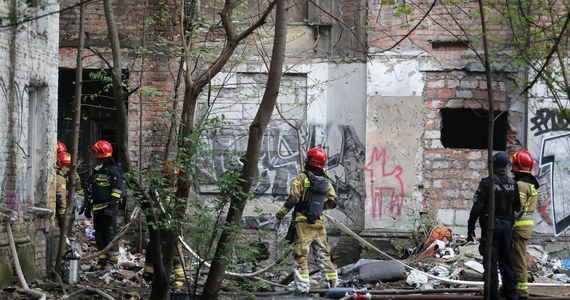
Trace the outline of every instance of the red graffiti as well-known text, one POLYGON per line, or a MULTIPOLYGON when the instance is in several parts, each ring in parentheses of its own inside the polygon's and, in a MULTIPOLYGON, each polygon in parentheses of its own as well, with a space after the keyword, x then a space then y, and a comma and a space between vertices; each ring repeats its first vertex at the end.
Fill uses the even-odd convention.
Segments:
POLYGON ((383 205, 382 196, 387 191, 390 195, 390 212, 394 213, 395 208, 397 208, 396 214, 400 217, 404 199, 404 186, 401 177, 403 170, 399 164, 391 171, 387 173, 386 166, 386 150, 384 147, 378 154, 378 148, 374 147, 370 160, 364 169, 370 174, 370 182, 372 205, 372 218, 381 218, 383 213, 382 209, 383 205), (379 179, 379 184, 375 184, 375 166, 379 161, 381 164, 381 176, 379 179), (400 190, 396 190, 398 186, 400 190))

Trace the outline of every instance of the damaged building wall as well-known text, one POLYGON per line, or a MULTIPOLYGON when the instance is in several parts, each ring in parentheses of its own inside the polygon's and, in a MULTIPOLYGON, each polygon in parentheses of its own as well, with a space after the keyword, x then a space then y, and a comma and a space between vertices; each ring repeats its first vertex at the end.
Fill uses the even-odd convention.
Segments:
POLYGON ((424 88, 423 78, 416 61, 399 57, 379 57, 368 63, 367 90, 366 162, 365 169, 366 191, 366 224, 365 229, 375 229, 391 231, 398 230, 407 230, 420 210, 417 198, 417 189, 416 166, 419 162, 417 157, 421 154, 420 143, 423 127, 421 120, 423 120, 422 92, 424 88))
MULTIPOLYGON (((258 171, 261 178, 253 187, 254 192, 266 201, 264 210, 269 214, 274 214, 285 199, 289 191, 291 181, 298 175, 302 163, 299 149, 303 154, 310 148, 319 146, 324 148, 329 158, 327 169, 337 190, 339 207, 335 215, 351 227, 362 228, 364 209, 363 175, 360 171, 364 163, 364 120, 361 116, 365 114, 365 63, 341 64, 321 62, 310 64, 296 64, 287 66, 288 72, 284 75, 277 105, 281 114, 275 111, 264 137, 258 171), (296 129, 285 122, 299 126, 302 140, 298 141, 296 129)), ((231 162, 228 150, 242 152, 246 151, 248 126, 255 115, 262 97, 267 76, 265 71, 260 69, 258 65, 239 65, 233 74, 220 74, 221 78, 230 77, 217 100, 218 107, 213 111, 214 115, 223 115, 231 124, 211 147, 215 154, 208 164, 215 167, 217 174, 207 174, 213 181, 219 175, 237 165, 235 161, 231 162), (250 88, 244 89, 247 84, 250 88)), ((255 216, 254 210, 260 203, 247 205, 246 216, 255 216)))
MULTIPOLYGON (((365 100, 364 27, 360 26, 365 18, 366 0, 340 2, 318 1, 312 4, 305 0, 290 8, 291 22, 288 35, 286 73, 278 104, 285 117, 300 125, 302 153, 310 147, 323 146, 330 158, 328 168, 341 195, 338 216, 357 228, 363 228, 364 183, 362 169, 364 165, 364 128, 365 100), (327 9, 333 18, 329 18, 321 9, 327 9), (322 2, 324 6, 320 8, 314 5, 322 2)), ((129 97, 129 147, 134 163, 143 162, 142 167, 146 167, 152 155, 163 153, 168 130, 167 122, 160 116, 172 106, 178 61, 155 55, 137 56, 133 50, 144 42, 152 45, 152 32, 177 32, 177 28, 164 28, 156 23, 142 36, 143 21, 158 11, 158 6, 131 1, 115 11, 122 39, 124 69, 128 70, 129 80, 156 88, 159 94, 154 98, 145 97, 140 105, 138 96, 129 97)), ((267 72, 256 48, 248 41, 241 51, 244 62, 236 65, 232 64, 212 81, 212 95, 220 94, 213 107, 213 116, 223 114, 233 125, 224 128, 226 134, 211 141, 211 148, 216 154, 214 159, 205 163, 215 167, 215 173, 206 175, 213 181, 225 171, 235 166, 226 150, 245 151, 248 122, 253 119, 262 96, 267 72)), ((300 169, 299 153, 296 130, 285 124, 276 111, 263 142, 263 153, 259 165, 260 181, 253 186, 268 214, 273 214, 288 192, 290 182, 300 169)), ((109 54, 104 18, 99 2, 87 5, 87 43, 94 51, 84 59, 85 69, 108 68, 96 53, 109 54)), ((74 69, 78 9, 61 13, 60 68, 74 69)), ((85 145, 93 142, 97 135, 94 125, 86 128, 93 137, 85 145)), ((216 17, 211 8, 204 8, 203 13, 216 17)), ((211 192, 214 186, 203 186, 205 194, 211 192)), ((247 217, 257 216, 252 205, 247 217)), ((64 138, 67 127, 58 132, 64 138)), ((206 112, 205 106, 200 106, 198 112, 206 112)), ((263 44, 270 45, 269 34, 263 44)), ((204 104, 209 102, 204 92, 204 104)), ((90 150, 85 146, 84 156, 90 150)), ((267 54, 272 49, 264 49, 267 54)))
MULTIPOLYGON (((47 1, 45 8, 29 8, 23 2, 7 1, 0 3, 0 12, 18 11, 29 17, 46 16, 21 23, 20 25, 6 28, 0 31, 0 110, 8 117, 4 121, 5 127, 0 133, 0 207, 2 212, 12 214, 16 221, 12 225, 18 246, 20 260, 27 279, 32 280, 39 274, 45 274, 47 269, 46 255, 50 225, 49 214, 44 213, 48 201, 55 201, 55 173, 54 169, 56 140, 57 84, 58 15, 49 13, 59 10, 57 1, 47 1)), ((13 274, 5 225, 2 222, 0 233, 1 254, 0 271, 3 275, 13 274)), ((1 276, 0 283, 2 287, 10 284, 13 278, 9 276, 1 276)))
MULTIPOLYGON (((367 195, 366 232, 397 231, 411 231, 417 219, 425 215, 434 222, 454 228, 454 233, 465 233, 473 195, 480 179, 486 176, 487 160, 485 140, 466 133, 470 130, 469 126, 486 132, 479 122, 468 125, 464 115, 476 114, 474 118, 485 119, 488 106, 487 88, 483 65, 476 60, 468 45, 480 50, 481 40, 466 36, 458 24, 465 29, 477 29, 477 24, 463 12, 477 11, 477 2, 462 3, 464 10, 442 4, 431 7, 415 2, 405 4, 415 8, 411 15, 397 14, 397 5, 383 2, 369 2, 369 22, 371 29, 368 36, 370 61, 368 67, 367 141, 366 146, 367 162, 366 175, 367 195), (454 128, 462 128, 465 139, 457 135, 454 128), (418 27, 410 35, 410 28, 419 23, 418 27), (422 20, 423 14, 430 10, 430 16, 422 20)), ((514 116, 521 118, 519 112, 510 113, 516 93, 511 77, 518 76, 500 71, 493 74, 495 110, 505 112, 505 117, 496 123, 495 150, 506 150, 506 128, 513 124, 510 120, 514 116)))
MULTIPOLYGON (((388 1, 356 1, 303 1, 290 9, 286 70, 278 103, 284 117, 300 127, 302 152, 314 146, 323 146, 330 158, 327 165, 339 195, 339 209, 333 215, 353 228, 372 232, 410 232, 420 215, 426 215, 433 221, 453 228, 455 233, 464 233, 473 194, 480 179, 486 175, 486 151, 481 147, 481 139, 458 138, 449 128, 466 126, 461 117, 482 117, 487 109, 487 86, 482 65, 475 59, 470 47, 481 49, 481 39, 462 36, 464 31, 457 27, 452 17, 467 28, 478 31, 478 24, 465 14, 477 10, 477 2, 464 2, 465 11, 439 4, 432 8, 416 3, 418 8, 410 15, 396 13, 397 5, 388 1), (429 11, 431 16, 422 20, 422 12, 429 11), (410 28, 421 21, 420 25, 410 34, 410 28), (319 9, 330 9, 332 17, 319 9)), ((152 155, 162 153, 169 128, 161 115, 172 106, 175 79, 179 65, 177 60, 157 55, 137 56, 134 50, 142 44, 152 44, 152 32, 170 32, 178 30, 157 23, 143 31, 144 19, 159 11, 157 6, 127 0, 116 11, 124 54, 123 69, 129 72, 129 80, 155 87, 159 93, 155 98, 131 96, 129 100, 129 147, 134 163, 144 167, 152 155)), ((223 135, 211 141, 211 150, 217 155, 206 164, 214 166, 216 171, 206 176, 213 182, 220 174, 240 164, 232 160, 226 150, 245 151, 248 121, 253 118, 262 95, 266 74, 262 59, 249 42, 240 62, 212 80, 212 91, 220 92, 212 115, 224 115, 231 124, 223 135)), ((253 186, 258 197, 247 207, 246 218, 257 219, 256 208, 260 206, 271 216, 280 206, 289 188, 290 181, 300 168, 297 132, 275 112, 264 139, 258 169, 261 180, 253 186)), ((493 75, 495 109, 504 113, 497 124, 502 134, 514 129, 525 144, 526 130, 546 133, 524 122, 526 112, 521 101, 516 102, 512 79, 520 75, 498 71, 493 75)), ((94 51, 85 60, 86 69, 108 68, 98 54, 108 54, 106 26, 99 3, 88 4, 87 43, 94 51)), ((60 68, 74 69, 78 10, 62 13, 60 68)), ((553 215, 545 209, 542 224, 536 228, 541 232, 550 232, 547 217, 553 215)), ((497 150, 505 149, 507 137, 498 136, 497 150)), ((540 148, 529 139, 529 147, 536 157, 540 148)), ((91 144, 97 136, 94 124, 90 129, 91 144)), ((270 45, 269 35, 255 42, 270 45)), ((203 186, 204 194, 214 191, 213 187, 203 186)))
MULTIPOLYGON (((301 142, 297 140, 296 130, 284 122, 276 111, 262 143, 262 154, 258 167, 260 179, 253 188, 257 196, 247 207, 244 215, 248 224, 259 224, 257 207, 272 217, 286 196, 290 182, 300 169, 299 142, 303 152, 314 146, 324 146, 330 159, 327 166, 339 195, 339 209, 332 214, 349 226, 370 235, 386 232, 393 234, 401 232, 407 237, 417 219, 426 215, 434 222, 451 227, 455 233, 464 233, 474 191, 480 179, 486 175, 486 152, 477 139, 456 138, 450 127, 469 129, 461 117, 482 117, 487 109, 487 86, 482 65, 476 60, 468 45, 480 50, 482 40, 462 37, 463 31, 456 26, 452 17, 467 27, 478 29, 462 11, 474 12, 478 3, 464 1, 464 10, 449 9, 439 4, 432 9, 416 3, 421 8, 408 15, 396 13, 397 5, 388 1, 302 1, 290 9, 286 67, 278 103, 283 116, 301 129, 301 142), (430 18, 422 19, 421 13, 431 10, 430 18), (330 9, 332 17, 319 9, 330 9), (410 28, 421 21, 411 34, 410 28)), ((129 100, 129 148, 134 163, 144 168, 152 155, 163 153, 169 127, 161 115, 172 107, 178 60, 158 55, 137 56, 134 50, 139 46, 153 44, 153 32, 172 32, 178 30, 159 23, 145 29, 143 20, 159 11, 159 6, 142 4, 138 1, 127 1, 115 9, 123 51, 123 68, 128 72, 130 81, 152 86, 159 90, 156 98, 131 96, 129 100)), ((212 182, 224 172, 240 165, 230 157, 228 150, 246 151, 247 125, 253 118, 262 95, 267 72, 263 60, 252 45, 270 44, 269 35, 243 48, 242 61, 219 74, 212 80, 212 90, 220 95, 212 111, 213 115, 223 115, 231 123, 210 145, 215 157, 203 163, 213 166, 216 172, 205 174, 212 182)), ((502 131, 515 130, 524 145, 529 135, 529 149, 538 157, 542 137, 554 134, 554 129, 540 129, 539 119, 550 120, 548 115, 529 116, 528 127, 523 103, 515 100, 512 78, 520 75, 499 71, 493 75, 495 109, 505 113, 497 125, 502 131)), ((98 55, 109 53, 104 17, 100 3, 90 3, 87 8, 87 45, 94 50, 84 60, 86 69, 109 68, 98 55)), ((78 9, 62 13, 60 68, 75 69, 78 9)), ((551 232, 549 204, 554 197, 552 193, 543 202, 546 208, 539 217, 538 232, 551 232)), ((91 140, 82 142, 88 146, 98 136, 96 124, 88 128, 91 140)), ((498 150, 504 150, 507 137, 498 138, 498 150)), ((214 186, 202 186, 205 195, 215 191, 214 186)))
MULTIPOLYGON (((161 12, 161 6, 133 1, 129 1, 114 6, 114 10, 122 52, 122 66, 123 72, 133 87, 148 86, 157 90, 156 97, 147 96, 130 95, 128 101, 129 125, 129 149, 133 164, 146 167, 152 156, 163 151, 168 132, 167 121, 160 116, 171 108, 175 93, 174 85, 179 67, 178 60, 172 57, 156 40, 158 35, 165 33, 173 34, 179 30, 168 22, 157 22, 147 25, 144 20, 151 19, 161 12), (143 51, 145 55, 139 55, 137 51, 143 51)), ((83 64, 84 72, 83 77, 85 81, 83 88, 91 94, 101 93, 103 84, 91 78, 89 73, 110 69, 108 62, 112 63, 102 2, 86 4, 86 34, 83 64)), ((113 93, 94 99, 87 97, 83 100, 83 111, 82 134, 80 138, 80 155, 83 159, 85 171, 91 170, 90 146, 101 137, 107 139, 115 146, 117 119, 114 101, 109 99, 113 93)), ((70 74, 74 76, 76 65, 76 49, 78 42, 79 7, 61 12, 60 19, 60 40, 59 61, 60 73, 70 74)), ((69 141, 73 123, 66 121, 65 115, 59 115, 58 136, 64 142, 69 141)), ((72 106, 73 98, 59 98, 59 106, 72 106)), ((66 89, 73 89, 73 83, 63 82, 66 89)), ((64 5, 72 5, 74 1, 63 1, 64 5)), ((60 111, 67 110, 61 107, 60 111)))

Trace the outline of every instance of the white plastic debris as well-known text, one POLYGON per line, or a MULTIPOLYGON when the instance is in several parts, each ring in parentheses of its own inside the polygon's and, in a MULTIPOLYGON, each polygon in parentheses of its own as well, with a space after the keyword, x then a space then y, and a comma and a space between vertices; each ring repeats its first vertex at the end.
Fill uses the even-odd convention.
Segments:
POLYGON ((467 267, 480 273, 484 273, 484 268, 482 264, 478 262, 474 261, 470 260, 472 261, 467 261, 463 264, 467 267))
POLYGON ((418 288, 424 285, 428 282, 428 277, 424 274, 416 270, 412 270, 406 279, 406 283, 411 286, 413 286, 416 288, 418 288))

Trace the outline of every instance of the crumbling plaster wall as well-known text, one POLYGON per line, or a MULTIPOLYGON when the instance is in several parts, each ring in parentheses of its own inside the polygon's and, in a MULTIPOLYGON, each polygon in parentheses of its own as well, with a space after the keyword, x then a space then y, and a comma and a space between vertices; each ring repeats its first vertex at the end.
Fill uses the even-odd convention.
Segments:
MULTIPOLYGON (((35 278, 37 273, 46 274, 46 253, 47 233, 50 228, 49 219, 44 215, 32 213, 30 207, 47 207, 47 201, 55 201, 54 183, 55 175, 53 168, 55 160, 57 101, 57 68, 58 22, 57 14, 52 14, 34 21, 24 23, 16 29, 10 28, 0 31, 0 109, 6 117, 4 130, 0 131, 0 205, 16 212, 13 228, 17 236, 23 236, 21 246, 21 258, 26 257, 25 273, 28 280, 35 278)), ((56 11, 60 8, 56 1, 48 1, 46 8, 37 14, 45 14, 51 11, 56 11)), ((9 256, 5 255, 1 263, 3 270, 11 268, 9 256)), ((1 2, 0 11, 9 11, 8 2, 1 2)), ((1 244, 6 245, 6 235, 1 234, 1 244)), ((2 280, 0 285, 4 286, 12 282, 2 280)), ((0 232, 5 233, 5 227, 2 223, 0 232)), ((20 3, 18 9, 24 9, 24 4, 20 3)), ((7 254, 7 247, 1 250, 7 254)))
MULTIPOLYGON (((464 29, 481 30, 477 22, 468 16, 469 12, 477 11, 476 1, 461 2, 461 10, 451 4, 437 3, 432 7, 417 1, 405 4, 417 8, 409 15, 396 13, 398 6, 385 1, 369 2, 368 20, 370 28, 368 34, 369 52, 367 102, 366 153, 367 157, 366 180, 366 232, 399 231, 408 232, 415 229, 413 221, 420 218, 420 213, 425 214, 433 222, 451 227, 455 233, 464 233, 473 195, 480 179, 486 176, 487 159, 486 150, 463 148, 453 149, 444 147, 441 139, 442 123, 441 108, 487 109, 487 87, 483 67, 466 45, 481 48, 481 40, 464 36, 465 32, 456 25, 460 24, 464 29), (431 15, 423 20, 423 14, 429 10, 431 15)), ((519 132, 523 131, 520 105, 515 105, 517 97, 508 73, 493 73, 494 105, 495 110, 511 110, 509 118, 519 132)))
POLYGON ((399 56, 390 57, 378 56, 371 59, 367 65, 367 84, 366 143, 366 164, 364 169, 366 189, 365 229, 394 230, 407 230, 420 209, 421 194, 418 192, 417 165, 422 163, 418 158, 421 153, 421 138, 423 134, 424 111, 422 97, 424 86, 424 80, 417 61, 399 56))

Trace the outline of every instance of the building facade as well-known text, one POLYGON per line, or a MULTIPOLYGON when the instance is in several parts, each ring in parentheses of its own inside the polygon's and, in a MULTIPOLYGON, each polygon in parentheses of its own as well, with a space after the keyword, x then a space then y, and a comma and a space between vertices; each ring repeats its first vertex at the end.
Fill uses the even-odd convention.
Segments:
MULTIPOLYGON (((258 218, 257 209, 261 207, 266 217, 271 217, 285 198, 292 179, 301 167, 300 156, 310 147, 322 146, 330 157, 327 167, 339 195, 339 208, 331 214, 366 237, 408 236, 419 219, 427 218, 438 224, 449 226, 457 233, 464 233, 474 192, 480 179, 487 175, 487 149, 488 90, 484 66, 476 56, 481 54, 480 24, 470 13, 477 11, 477 2, 462 2, 462 7, 405 2, 411 12, 403 14, 401 1, 355 1, 299 1, 289 9, 287 56, 277 110, 265 134, 258 168, 259 180, 254 184, 255 199, 246 207, 245 223, 258 218)), ((164 114, 180 106, 181 88, 179 70, 188 66, 166 53, 180 29, 180 22, 158 17, 166 14, 176 16, 174 3, 123 1, 114 7, 123 51, 123 69, 130 82, 153 87, 157 92, 154 96, 130 94, 129 99, 129 149, 134 165, 145 168, 154 154, 163 153, 170 129, 164 114)), ((224 117, 225 124, 221 134, 211 135, 210 150, 215 154, 202 162, 214 169, 203 174, 213 183, 226 171, 235 169, 238 164, 230 152, 246 150, 248 129, 263 95, 272 26, 269 22, 239 48, 226 68, 213 77, 198 105, 196 118, 207 112, 210 117, 224 117)), ((492 75, 495 120, 494 150, 501 151, 522 147, 528 148, 537 157, 543 157, 546 146, 540 146, 540 135, 548 133, 566 139, 559 129, 539 129, 538 120, 549 116, 529 113, 514 83, 523 76, 517 70, 498 68, 492 75)), ((65 140, 69 131, 70 79, 74 77, 78 10, 70 10, 61 14, 58 138, 65 140)), ((116 121, 112 104, 102 92, 90 103, 85 103, 86 121, 82 126, 81 153, 88 153, 90 144, 101 137, 113 142, 116 135, 116 121)), ((88 72, 109 68, 109 47, 106 25, 100 3, 90 3, 87 8, 87 49, 84 65, 88 72)), ((539 233, 551 234, 554 228, 552 200, 556 194, 546 190, 542 211, 536 215, 539 233)), ((216 20, 220 4, 202 5, 196 10, 208 20, 216 20)), ((222 43, 222 28, 213 26, 205 40, 222 43)), ((204 184, 201 190, 206 197, 217 190, 204 184)), ((552 179, 558 187, 564 186, 563 175, 552 179)), ((263 9, 250 2, 248 11, 258 12, 263 9)), ((102 90, 100 85, 93 83, 87 90, 102 90)), ((491 27, 492 33, 501 34, 501 28, 491 27)), ((193 71, 205 66, 196 62, 193 71)))
MULTIPOLYGON (((39 274, 45 274, 48 268, 47 259, 50 240, 50 213, 46 209, 48 201, 55 201, 55 175, 57 96, 59 23, 58 16, 59 4, 55 1, 47 1, 44 7, 27 7, 24 2, 12 1, 0 2, 0 12, 18 12, 19 19, 15 21, 5 18, 0 31, 0 109, 4 116, 4 128, 0 132, 0 212, 13 218, 10 223, 14 236, 21 265, 27 280, 33 280, 39 274), (17 26, 10 26, 8 22, 16 22, 17 26)), ((5 219, 1 224, 0 237, 2 241, 0 265, 0 285, 5 286, 11 283, 14 267, 9 249, 5 219)))

